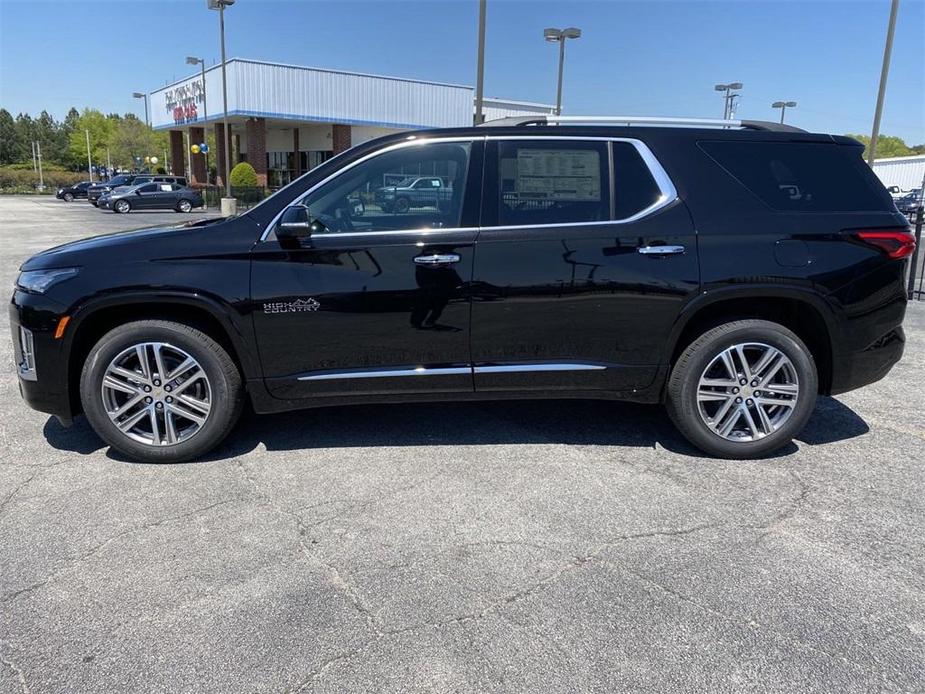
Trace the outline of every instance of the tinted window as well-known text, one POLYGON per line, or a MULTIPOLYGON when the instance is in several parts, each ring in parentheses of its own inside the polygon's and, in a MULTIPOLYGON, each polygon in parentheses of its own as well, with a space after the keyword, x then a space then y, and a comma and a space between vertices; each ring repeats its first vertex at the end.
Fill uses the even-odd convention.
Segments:
POLYGON ((323 223, 329 232, 397 230, 458 227, 461 223, 462 206, 470 149, 469 143, 436 143, 420 146, 406 147, 376 156, 346 171, 304 198, 301 203, 309 208, 310 217, 323 223), (439 175, 440 186, 416 186, 412 189, 402 189, 400 184, 406 179, 408 173, 439 175))
POLYGON ((145 193, 156 192, 158 189, 158 184, 151 184, 143 185, 138 189, 140 193, 145 193))
POLYGON ((610 213, 607 142, 553 141, 509 141, 499 143, 499 167, 500 195, 498 217, 498 224, 504 226, 591 222, 609 220, 610 213))
POLYGON ((636 148, 632 144, 624 142, 613 142, 614 168, 614 195, 615 219, 626 219, 642 211, 656 203, 660 198, 661 192, 649 169, 636 148))
POLYGON ((117 176, 109 180, 108 184, 115 187, 116 186, 125 185, 131 181, 131 177, 127 176, 117 176))
POLYGON ((770 207, 782 211, 853 211, 890 209, 889 197, 862 159, 860 148, 821 143, 775 142, 703 142, 699 145, 718 163, 770 207))

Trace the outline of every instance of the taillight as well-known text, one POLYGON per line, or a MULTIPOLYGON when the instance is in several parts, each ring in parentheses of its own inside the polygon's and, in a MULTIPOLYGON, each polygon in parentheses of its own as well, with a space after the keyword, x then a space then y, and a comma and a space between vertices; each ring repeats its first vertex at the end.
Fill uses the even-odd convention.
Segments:
POLYGON ((915 239, 910 230, 900 230, 866 230, 854 232, 855 236, 860 240, 870 245, 876 246, 892 259, 900 259, 912 255, 916 246, 915 239))

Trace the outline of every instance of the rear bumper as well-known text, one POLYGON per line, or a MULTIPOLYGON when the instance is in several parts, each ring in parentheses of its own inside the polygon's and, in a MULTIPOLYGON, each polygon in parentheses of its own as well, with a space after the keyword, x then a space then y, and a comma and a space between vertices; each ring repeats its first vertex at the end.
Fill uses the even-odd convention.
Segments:
POLYGON ((69 424, 73 417, 68 388, 68 359, 63 350, 63 340, 54 340, 54 332, 60 318, 64 313, 64 308, 42 296, 15 291, 10 306, 10 317, 15 363, 20 392, 26 403, 33 409, 56 416, 65 424, 69 424), (24 346, 24 340, 32 344, 24 346))
POLYGON ((897 326, 882 336, 864 350, 842 354, 836 358, 833 368, 831 390, 832 396, 865 386, 884 378, 904 354, 905 336, 902 326, 897 326))

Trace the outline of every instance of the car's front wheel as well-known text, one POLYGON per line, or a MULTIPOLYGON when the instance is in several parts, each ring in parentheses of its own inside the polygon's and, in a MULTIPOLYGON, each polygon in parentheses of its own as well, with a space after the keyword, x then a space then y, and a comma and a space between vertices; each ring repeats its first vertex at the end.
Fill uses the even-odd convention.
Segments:
POLYGON ((395 200, 393 207, 393 211, 398 214, 403 214, 408 212, 410 208, 410 201, 404 197, 400 197, 395 200))
POLYGON ((63 195, 63 199, 64 201, 69 203, 73 201, 74 200, 74 196, 72 193, 68 192, 63 195))
POLYGON ((129 212, 131 208, 130 204, 125 200, 119 200, 115 202, 113 207, 114 211, 121 214, 124 214, 129 212))
POLYGON ((191 212, 193 206, 191 202, 187 199, 183 199, 179 201, 177 206, 177 210, 183 213, 187 213, 191 212))
POLYGON ((787 445, 804 427, 814 407, 818 388, 817 371, 811 352, 797 335, 782 325, 762 320, 739 320, 715 327, 694 340, 683 352, 672 369, 667 390, 667 409, 676 426, 689 441, 706 453, 725 458, 746 459, 763 457, 787 445))
POLYGON ((80 394, 84 412, 95 431, 109 444, 134 460, 156 463, 179 462, 199 457, 223 440, 231 430, 242 409, 242 381, 236 366, 225 349, 205 333, 184 324, 158 320, 144 320, 123 325, 104 335, 90 351, 81 373, 80 394))

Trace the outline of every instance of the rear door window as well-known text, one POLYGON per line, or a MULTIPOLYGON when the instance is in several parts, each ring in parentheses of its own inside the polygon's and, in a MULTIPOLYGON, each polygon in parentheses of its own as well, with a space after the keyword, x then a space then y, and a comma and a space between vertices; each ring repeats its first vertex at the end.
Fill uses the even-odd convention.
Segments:
POLYGON ((890 208, 889 196, 861 158, 861 148, 825 143, 791 142, 764 142, 710 141, 699 143, 701 148, 724 169, 771 208, 781 211, 824 212, 879 211, 890 208))
POLYGON ((498 224, 502 226, 520 226, 540 224, 560 224, 598 222, 610 219, 610 184, 608 172, 608 151, 606 142, 558 141, 543 140, 531 141, 501 141, 499 149, 499 169, 500 195, 498 209, 498 224))

